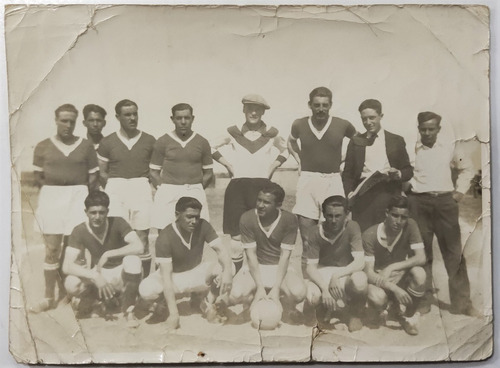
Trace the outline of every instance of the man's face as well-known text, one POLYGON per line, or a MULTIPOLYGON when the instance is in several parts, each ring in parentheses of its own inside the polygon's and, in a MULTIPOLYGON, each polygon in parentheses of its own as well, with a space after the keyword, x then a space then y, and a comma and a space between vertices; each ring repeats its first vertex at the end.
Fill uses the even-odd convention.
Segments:
POLYGON ((437 139, 438 134, 441 128, 439 124, 436 119, 432 119, 422 123, 418 125, 418 129, 421 137, 421 143, 431 148, 435 143, 437 139))
POLYGON ((329 111, 332 106, 332 101, 328 98, 330 97, 316 96, 309 102, 309 106, 312 112, 312 117, 317 121, 326 121, 329 116, 329 111))
POLYGON ((97 112, 91 111, 83 122, 84 125, 87 129, 89 134, 93 135, 100 134, 106 123, 105 119, 104 118, 101 114, 97 112))
POLYGON ((343 207, 339 206, 327 206, 323 214, 325 218, 325 229, 330 232, 336 233, 342 230, 346 219, 347 215, 343 207))
POLYGON ((265 111, 264 107, 262 105, 254 104, 244 104, 243 111, 245 115, 246 122, 250 124, 256 124, 260 122, 263 115, 265 111))
POLYGON ((121 107, 121 112, 115 116, 119 121, 122 129, 128 133, 132 133, 137 130, 138 122, 138 108, 134 105, 129 106, 125 106, 121 107))
POLYGON ((179 110, 174 112, 174 114, 171 118, 175 126, 175 132, 179 137, 184 136, 189 136, 192 132, 192 126, 194 119, 194 117, 189 109, 184 110, 179 110))
POLYGON ((383 114, 379 114, 376 110, 369 108, 363 109, 360 114, 362 122, 366 130, 373 135, 377 134, 380 131, 381 127, 381 120, 383 116, 383 114))
POLYGON ((200 209, 187 208, 184 212, 176 212, 177 218, 176 222, 178 227, 186 232, 191 233, 194 231, 200 220, 200 209))
POLYGON ((105 224, 106 219, 108 214, 108 208, 104 206, 100 205, 98 206, 92 206, 85 210, 85 212, 89 220, 90 227, 93 229, 97 230, 102 229, 102 228, 105 224))
POLYGON ((266 218, 270 216, 276 212, 281 205, 281 203, 277 203, 274 195, 269 193, 259 192, 256 204, 256 208, 257 214, 260 218, 266 218))
POLYGON ((77 116, 74 112, 66 111, 62 111, 58 113, 56 120, 57 131, 57 135, 62 138, 67 138, 72 137, 75 127, 77 116))
POLYGON ((391 209, 386 211, 386 219, 385 221, 386 227, 395 233, 399 233, 406 225, 408 221, 409 215, 409 210, 406 208, 400 208, 394 207, 391 209))

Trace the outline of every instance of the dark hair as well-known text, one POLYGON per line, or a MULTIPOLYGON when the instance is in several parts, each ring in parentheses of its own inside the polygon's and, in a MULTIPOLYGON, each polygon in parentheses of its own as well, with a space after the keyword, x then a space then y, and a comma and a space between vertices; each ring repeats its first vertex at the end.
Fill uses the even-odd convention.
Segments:
POLYGON ((110 200, 108 195, 105 192, 97 190, 93 190, 95 191, 91 191, 84 201, 85 207, 87 209, 93 206, 103 206, 107 208, 109 207, 110 200))
POLYGON ((396 195, 392 197, 391 198, 387 206, 387 210, 389 211, 394 208, 400 208, 407 209, 409 208, 408 201, 407 197, 405 197, 400 195, 396 195))
POLYGON ((367 99, 362 102, 359 107, 358 110, 360 113, 367 108, 375 110, 380 116, 382 113, 382 105, 379 100, 373 99, 367 99))
POLYGON ((418 126, 419 125, 427 121, 434 119, 437 121, 438 125, 440 124, 442 117, 434 112, 427 111, 425 112, 420 112, 417 117, 418 122, 418 126))
POLYGON ((118 116, 121 112, 122 107, 129 106, 134 106, 138 109, 138 105, 134 102, 130 100, 126 99, 119 101, 115 106, 115 112, 118 116))
POLYGON ((281 204, 283 201, 285 197, 285 192, 283 188, 279 185, 273 182, 271 182, 265 186, 259 191, 266 194, 271 194, 274 196, 275 200, 275 204, 281 204))
POLYGON ((317 96, 322 97, 328 97, 331 103, 332 101, 332 94, 331 90, 325 87, 317 87, 310 92, 309 97, 309 102, 312 102, 313 98, 317 96))
POLYGON ((74 105, 70 104, 64 104, 60 106, 55 110, 55 118, 58 118, 58 114, 61 112, 72 112, 76 114, 78 117, 78 111, 74 105))
POLYGON ((322 206, 322 212, 325 213, 328 206, 338 207, 342 207, 346 213, 347 211, 347 203, 346 199, 342 196, 338 195, 334 195, 327 198, 323 201, 322 206))
POLYGON ((98 105, 92 104, 87 104, 83 109, 83 116, 85 120, 86 120, 88 116, 91 112, 100 113, 104 120, 105 116, 106 118, 107 113, 105 109, 98 105))
POLYGON ((187 210, 188 208, 197 209, 201 211, 202 207, 202 204, 196 199, 192 197, 181 197, 177 202, 175 207, 175 211, 179 213, 181 213, 187 210))
POLYGON ((193 110, 192 106, 186 103, 181 103, 174 105, 171 109, 172 116, 174 116, 176 111, 178 111, 189 110, 192 116, 193 114, 193 110))

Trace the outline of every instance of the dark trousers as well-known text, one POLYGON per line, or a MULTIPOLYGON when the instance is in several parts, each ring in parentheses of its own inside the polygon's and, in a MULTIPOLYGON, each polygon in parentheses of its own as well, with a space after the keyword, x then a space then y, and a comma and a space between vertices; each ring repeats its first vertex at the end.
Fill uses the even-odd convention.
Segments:
POLYGON ((387 183, 379 183, 361 196, 356 198, 354 203, 351 209, 352 213, 352 219, 358 223, 362 232, 374 225, 383 222, 385 219, 386 208, 391 198, 394 194, 401 194, 391 186, 387 185, 387 183))
POLYGON ((459 213, 458 204, 453 198, 451 192, 436 196, 429 194, 411 194, 409 198, 410 204, 411 216, 417 221, 423 239, 427 260, 427 269, 431 271, 433 258, 432 244, 434 234, 436 235, 445 266, 448 276, 449 292, 451 305, 465 309, 471 305, 470 294, 470 287, 465 258, 463 258, 460 229, 458 219, 459 213))

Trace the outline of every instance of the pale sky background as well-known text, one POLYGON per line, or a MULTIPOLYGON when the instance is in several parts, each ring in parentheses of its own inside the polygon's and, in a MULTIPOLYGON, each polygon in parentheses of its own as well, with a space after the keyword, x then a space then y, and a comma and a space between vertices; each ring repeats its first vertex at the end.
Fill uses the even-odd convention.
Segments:
MULTIPOLYGON (((15 114, 10 133, 15 143, 19 136, 27 145, 18 145, 13 154, 19 169, 25 169, 31 162, 32 148, 40 140, 54 133, 53 110, 62 103, 72 102, 81 110, 86 103, 100 103, 109 113, 105 134, 118 128, 113 111, 115 103, 122 98, 133 98, 139 105, 141 128, 157 137, 170 128, 169 109, 174 103, 185 101, 193 104, 196 116, 195 128, 208 138, 219 135, 228 125, 242 121, 240 98, 249 91, 262 94, 273 107, 265 116, 265 120, 277 125, 286 136, 294 119, 308 114, 307 97, 310 90, 319 85, 330 87, 334 94, 333 114, 348 119, 361 131, 362 127, 356 108, 364 98, 379 98, 385 106, 384 128, 405 136, 410 153, 417 134, 415 129, 406 127, 416 123, 416 114, 422 110, 435 110, 443 115, 445 122, 451 122, 460 137, 472 137, 479 131, 481 137, 487 137, 488 111, 487 57, 479 51, 486 47, 485 40, 469 36, 478 31, 477 24, 453 23, 445 12, 436 20, 426 14, 404 12, 393 16, 372 32, 368 26, 351 22, 329 22, 331 29, 328 33, 304 34, 302 25, 289 26, 287 20, 280 20, 277 32, 274 19, 262 24, 265 36, 245 37, 232 29, 247 23, 258 35, 260 22, 252 12, 242 20, 230 21, 229 16, 216 22, 203 17, 184 26, 182 34, 188 42, 182 44, 175 38, 171 21, 167 23, 165 15, 155 10, 153 17, 159 20, 153 24, 148 16, 124 16, 96 25, 97 32, 91 29, 79 39, 76 47, 66 52, 88 19, 88 15, 75 19, 66 16, 54 27, 48 43, 42 40, 39 26, 27 17, 23 21, 29 34, 10 33, 25 45, 21 49, 10 49, 9 77, 18 84, 15 92, 10 84, 10 100, 7 104, 6 59, 0 56, 1 164, 2 173, 1 218, 4 225, 1 240, 7 250, 10 239, 10 173, 8 115, 24 101, 22 112, 15 114), (435 27, 434 36, 422 26, 406 24, 412 16, 435 27), (61 60, 45 79, 54 62, 47 62, 47 54, 61 60), (220 35, 219 42, 204 41, 204 35, 220 35), (291 42, 285 34, 289 29, 297 32, 291 42), (44 80, 29 100, 24 102, 40 81, 44 80), (449 45, 448 51, 437 45, 442 41, 449 45), (407 34, 418 29, 418 39, 407 34), (349 32, 338 31, 341 25, 348 28, 349 32), (390 56, 389 61, 382 61, 381 56, 390 56), (65 34, 69 24, 72 34, 65 34)), ((0 314, 0 367, 17 366, 8 352, 8 301, 10 259, 6 250, 1 266, 4 271, 0 276, 2 300, 0 314)), ((500 8, 494 0, 462 0, 461 3, 490 5, 492 13, 492 102, 498 101, 498 23, 500 8)), ((446 367, 497 367, 500 363, 498 356, 499 342, 495 338, 495 356, 486 362, 446 364, 446 367)), ((498 139, 497 104, 492 103, 493 143, 498 139)), ((498 183, 498 145, 492 146, 494 179, 498 183)), ((54 21, 55 13, 49 12, 42 17, 48 22, 54 21)), ((315 21, 312 28, 325 27, 325 21, 315 21)), ((311 0, 289 0, 288 3, 311 3, 311 0)), ((3 9, 0 9, 0 30, 4 26, 3 9)), ((425 1, 405 0, 396 3, 416 3, 425 1)), ((493 262, 499 265, 500 259, 496 251, 493 262)), ((332 14, 353 20, 353 15, 332 14)), ((498 313, 498 297, 495 293, 495 312, 498 313)), ((95 20, 107 18, 104 10, 95 20)), ((500 195, 497 189, 493 189, 494 199, 500 195)), ((431 0, 424 3, 442 3, 442 0, 431 0)), ((84 134, 81 124, 75 133, 84 134)), ((498 323, 495 323, 495 335, 499 336, 498 323)), ((498 270, 494 267, 495 279, 498 280, 498 270)), ((349 5, 353 1, 338 1, 349 5)), ((245 1, 231 1, 243 5, 245 1)), ((495 240, 499 233, 494 229, 495 240)), ((18 4, 26 1, 12 0, 18 4)), ((266 3, 259 0, 251 3, 266 3)))
MULTIPOLYGON (((480 51, 488 48, 488 27, 479 17, 484 9, 472 11, 457 7, 426 8, 412 7, 403 9, 394 6, 366 8, 310 7, 303 12, 296 8, 273 9, 253 8, 209 9, 177 7, 112 7, 96 11, 92 27, 79 37, 89 23, 93 9, 89 6, 69 6, 54 10, 35 8, 14 12, 6 18, 7 40, 6 44, 9 79, 9 108, 12 114, 11 127, 14 161, 22 171, 31 170, 32 151, 35 144, 55 132, 53 110, 62 103, 72 103, 81 111, 86 103, 97 103, 108 111, 105 135, 119 128, 114 112, 114 104, 125 97, 139 104, 139 128, 157 137, 172 129, 170 107, 179 102, 189 102, 195 109, 194 129, 209 140, 223 134, 227 126, 243 122, 241 98, 248 93, 260 93, 272 106, 263 119, 279 128, 286 138, 294 119, 309 115, 308 94, 315 87, 324 85, 333 91, 333 106, 331 114, 351 121, 359 131, 364 131, 357 109, 363 99, 376 98, 382 102, 384 112, 383 127, 404 137, 411 156, 417 135, 416 116, 420 111, 431 110, 443 115, 443 136, 452 127, 457 137, 467 140, 477 135, 482 140, 488 140, 488 54, 480 51)), ((80 113, 76 134, 85 135, 80 113)), ((480 163, 475 152, 476 166, 480 163)))

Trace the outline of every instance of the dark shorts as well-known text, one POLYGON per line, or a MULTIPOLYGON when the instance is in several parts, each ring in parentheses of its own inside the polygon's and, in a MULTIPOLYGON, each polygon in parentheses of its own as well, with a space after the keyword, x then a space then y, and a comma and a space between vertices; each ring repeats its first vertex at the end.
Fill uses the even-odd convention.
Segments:
POLYGON ((270 183, 270 180, 265 178, 237 178, 230 181, 225 191, 223 221, 223 232, 232 236, 240 235, 239 225, 239 221, 242 214, 251 209, 255 208, 257 196, 260 190, 268 184, 270 183))

